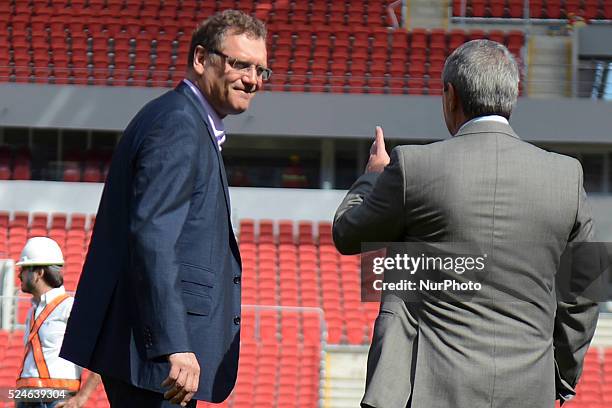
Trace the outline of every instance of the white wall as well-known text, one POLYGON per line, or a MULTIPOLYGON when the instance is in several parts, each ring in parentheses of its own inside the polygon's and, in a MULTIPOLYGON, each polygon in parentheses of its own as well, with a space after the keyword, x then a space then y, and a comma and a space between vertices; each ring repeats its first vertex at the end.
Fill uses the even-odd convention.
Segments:
MULTIPOLYGON (((230 189, 233 222, 237 226, 238 220, 243 218, 280 220, 287 219, 292 220, 331 221, 337 207, 347 192, 340 190, 275 189, 271 188, 248 188, 238 187, 230 189)), ((103 184, 97 183, 78 183, 43 181, 0 181, 0 211, 56 212, 96 214, 102 191, 103 184)))
MULTIPOLYGON (((292 220, 331 221, 336 209, 347 192, 342 190, 316 190, 294 189, 256 188, 235 187, 230 189, 233 222, 236 227, 241 218, 281 220, 286 219, 292 220)), ((96 213, 102 190, 102 183, 76 183, 41 181, 0 181, 0 211, 58 212, 71 213, 75 212, 89 214, 96 213)), ((597 195, 590 198, 599 240, 612 242, 612 196, 597 195)))

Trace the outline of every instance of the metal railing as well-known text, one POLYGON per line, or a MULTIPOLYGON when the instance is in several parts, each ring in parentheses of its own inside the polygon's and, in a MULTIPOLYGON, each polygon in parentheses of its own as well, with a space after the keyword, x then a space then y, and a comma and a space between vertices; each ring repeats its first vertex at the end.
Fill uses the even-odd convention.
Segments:
MULTIPOLYGON (((453 11, 453 1, 449 0, 448 17, 452 22, 461 23, 475 23, 480 24, 484 23, 495 24, 507 24, 526 25, 530 24, 539 25, 564 25, 571 21, 567 18, 548 18, 532 17, 535 15, 541 15, 541 8, 533 13, 529 0, 524 0, 522 11, 522 17, 497 17, 467 16, 467 0, 462 0, 460 4, 460 11, 459 15, 455 15, 453 11)), ((607 24, 612 22, 610 19, 590 19, 589 24, 607 24)), ((583 18, 582 16, 576 15, 577 18, 583 18)))

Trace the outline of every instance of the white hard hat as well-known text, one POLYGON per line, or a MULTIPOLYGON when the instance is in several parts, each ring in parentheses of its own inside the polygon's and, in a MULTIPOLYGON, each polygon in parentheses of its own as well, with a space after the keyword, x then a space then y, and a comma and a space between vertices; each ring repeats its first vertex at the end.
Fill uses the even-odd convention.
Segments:
POLYGON ((33 237, 28 240, 22 251, 20 259, 15 265, 20 266, 57 265, 64 265, 64 259, 59 245, 52 239, 45 237, 33 237))

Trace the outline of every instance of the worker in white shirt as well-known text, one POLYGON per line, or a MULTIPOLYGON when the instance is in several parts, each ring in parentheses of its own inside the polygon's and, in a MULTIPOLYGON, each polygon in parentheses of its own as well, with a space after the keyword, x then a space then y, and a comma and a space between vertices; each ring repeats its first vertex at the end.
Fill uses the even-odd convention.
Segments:
POLYGON ((60 247, 54 240, 44 237, 35 237, 28 240, 16 265, 20 267, 19 277, 21 281, 21 290, 32 295, 32 306, 28 314, 24 339, 25 349, 23 364, 17 380, 16 408, 82 408, 101 380, 98 374, 90 372, 85 382, 81 385, 82 368, 58 356, 63 341, 66 325, 75 299, 67 294, 63 285, 62 268, 64 261, 60 247))

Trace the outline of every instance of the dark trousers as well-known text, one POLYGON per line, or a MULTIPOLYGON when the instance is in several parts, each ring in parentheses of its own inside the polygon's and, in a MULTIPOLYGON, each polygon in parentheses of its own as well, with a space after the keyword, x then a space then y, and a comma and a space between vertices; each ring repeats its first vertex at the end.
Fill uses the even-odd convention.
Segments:
MULTIPOLYGON (((106 376, 102 376, 105 391, 110 404, 111 408, 173 408, 180 407, 180 405, 175 405, 164 399, 162 394, 139 388, 125 382, 106 376)), ((192 400, 187 405, 188 408, 195 408, 198 401, 192 400)))

